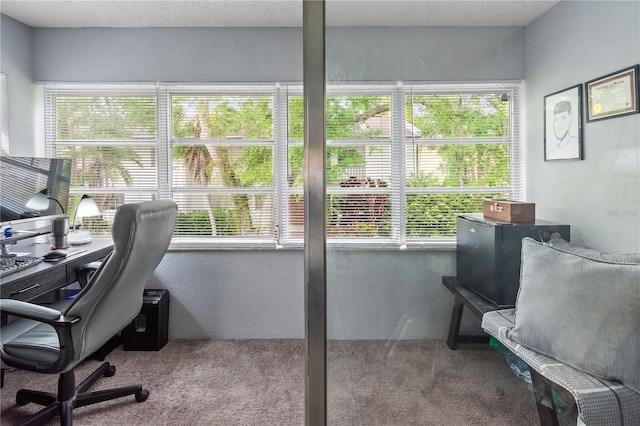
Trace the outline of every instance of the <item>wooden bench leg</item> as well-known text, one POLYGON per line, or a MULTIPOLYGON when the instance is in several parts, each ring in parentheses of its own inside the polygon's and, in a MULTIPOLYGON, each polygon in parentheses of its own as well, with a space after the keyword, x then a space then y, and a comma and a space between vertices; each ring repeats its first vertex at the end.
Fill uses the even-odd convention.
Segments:
POLYGON ((543 379, 534 369, 530 368, 531 377, 533 386, 536 404, 541 426, 559 426, 559 424, 551 392, 551 388, 545 383, 543 379))

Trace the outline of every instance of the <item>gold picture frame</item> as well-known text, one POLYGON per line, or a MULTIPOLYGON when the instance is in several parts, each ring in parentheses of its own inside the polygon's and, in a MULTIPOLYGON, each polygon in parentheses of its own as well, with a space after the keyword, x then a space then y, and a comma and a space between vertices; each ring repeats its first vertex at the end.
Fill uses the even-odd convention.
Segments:
POLYGON ((587 100, 587 122, 589 122, 632 114, 640 112, 638 102, 639 72, 639 66, 637 65, 624 69, 585 83, 585 87, 587 100))

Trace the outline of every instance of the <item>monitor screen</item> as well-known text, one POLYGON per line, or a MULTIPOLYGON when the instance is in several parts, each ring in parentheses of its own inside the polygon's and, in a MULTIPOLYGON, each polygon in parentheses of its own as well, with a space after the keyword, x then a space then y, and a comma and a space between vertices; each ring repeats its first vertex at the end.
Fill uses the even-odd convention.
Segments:
POLYGON ((71 159, 2 156, 0 160, 0 223, 5 224, 9 222, 26 221, 40 218, 68 213, 71 164, 71 159))

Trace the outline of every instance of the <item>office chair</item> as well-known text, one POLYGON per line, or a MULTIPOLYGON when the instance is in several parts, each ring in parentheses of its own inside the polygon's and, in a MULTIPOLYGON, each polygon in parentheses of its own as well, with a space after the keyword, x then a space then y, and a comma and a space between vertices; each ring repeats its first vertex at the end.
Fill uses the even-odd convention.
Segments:
POLYGON ((71 303, 61 310, 10 299, 0 300, 1 311, 20 318, 15 321, 31 322, 35 325, 25 326, 22 334, 10 333, 7 339, 2 334, 1 360, 8 366, 40 373, 59 374, 57 394, 21 389, 16 396, 16 404, 23 405, 32 402, 46 407, 28 418, 22 425, 40 425, 59 414, 61 425, 72 425, 74 408, 131 395, 139 402, 145 401, 150 393, 140 385, 136 385, 87 393, 88 389, 102 376, 111 377, 115 372, 115 367, 106 362, 76 387, 74 373, 74 367, 95 351, 132 321, 142 308, 144 287, 168 248, 174 229, 177 212, 176 203, 169 200, 124 204, 116 212, 112 229, 114 249, 71 303))

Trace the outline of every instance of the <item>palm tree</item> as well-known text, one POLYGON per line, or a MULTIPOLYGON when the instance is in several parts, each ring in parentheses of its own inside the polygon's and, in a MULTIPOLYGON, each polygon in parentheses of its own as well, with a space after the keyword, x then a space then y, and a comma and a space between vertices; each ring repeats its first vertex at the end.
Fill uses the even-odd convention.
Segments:
MULTIPOLYGON (((156 126, 154 102, 149 102, 149 108, 140 108, 138 99, 130 97, 97 97, 61 97, 57 99, 57 137, 58 141, 117 140, 134 139, 134 134, 143 135, 150 139, 155 137, 156 126)), ((133 177, 126 163, 132 163, 141 168, 144 166, 136 149, 129 146, 117 146, 105 144, 101 146, 87 146, 63 148, 59 148, 59 155, 71 158, 75 165, 72 171, 72 186, 93 188, 107 188, 115 186, 120 180, 127 186, 133 186, 133 177)), ((91 196, 102 211, 113 207, 114 203, 113 196, 108 195, 95 194, 91 196)))
MULTIPOLYGON (((173 117, 174 136, 199 140, 202 134, 201 115, 206 126, 206 137, 217 139, 225 139, 231 136, 250 137, 272 137, 272 123, 271 110, 267 102, 260 98, 253 98, 238 100, 239 106, 231 107, 228 100, 220 100, 215 97, 201 98, 174 98, 173 117), (180 102, 196 110, 195 117, 185 124, 181 124, 184 113, 180 102), (209 102, 218 102, 212 110, 209 106, 209 102)), ((214 176, 221 178, 225 188, 237 188, 269 185, 272 180, 272 155, 270 147, 248 147, 239 158, 235 158, 230 148, 226 146, 212 146, 200 144, 174 147, 173 156, 182 160, 193 183, 199 186, 208 186, 214 176)), ((232 216, 242 234, 255 232, 250 209, 250 197, 246 194, 233 194, 231 198, 234 206, 232 216)), ((218 206, 214 195, 209 195, 209 212, 212 229, 217 229, 213 212, 218 206)))

